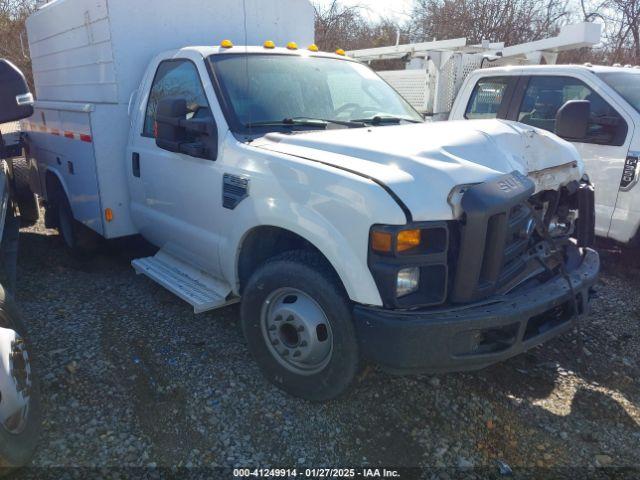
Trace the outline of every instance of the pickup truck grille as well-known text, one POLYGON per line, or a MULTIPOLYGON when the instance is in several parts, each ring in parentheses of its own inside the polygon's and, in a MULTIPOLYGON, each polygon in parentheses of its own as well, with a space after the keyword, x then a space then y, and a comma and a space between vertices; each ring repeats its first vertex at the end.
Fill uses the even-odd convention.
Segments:
POLYGON ((534 185, 530 180, 517 174, 511 174, 507 179, 507 186, 513 177, 516 181, 511 189, 506 188, 499 178, 498 181, 473 187, 463 197, 462 205, 465 213, 461 228, 457 266, 450 298, 453 303, 468 303, 486 298, 519 277, 528 266, 524 256, 529 247, 535 226, 533 213, 526 201, 534 193, 534 185))

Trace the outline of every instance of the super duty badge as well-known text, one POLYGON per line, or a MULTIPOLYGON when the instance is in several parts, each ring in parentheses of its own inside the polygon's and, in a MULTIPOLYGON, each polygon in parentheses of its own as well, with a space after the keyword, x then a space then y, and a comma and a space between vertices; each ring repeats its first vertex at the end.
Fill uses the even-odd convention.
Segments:
POLYGON ((516 190, 526 188, 524 183, 522 180, 522 175, 518 172, 514 172, 508 177, 504 178, 498 182, 498 187, 504 192, 509 193, 516 190))
POLYGON ((638 169, 640 153, 634 153, 628 156, 625 162, 620 188, 621 191, 629 191, 634 187, 638 180, 638 169))

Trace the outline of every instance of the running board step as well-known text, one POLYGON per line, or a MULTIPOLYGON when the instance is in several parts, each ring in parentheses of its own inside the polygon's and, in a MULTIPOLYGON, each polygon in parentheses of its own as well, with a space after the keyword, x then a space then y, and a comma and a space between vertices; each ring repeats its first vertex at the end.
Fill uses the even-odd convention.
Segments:
POLYGON ((234 303, 238 299, 227 300, 232 290, 222 282, 165 252, 160 251, 153 257, 132 260, 132 265, 138 275, 143 274, 162 286, 194 307, 195 315, 234 303))

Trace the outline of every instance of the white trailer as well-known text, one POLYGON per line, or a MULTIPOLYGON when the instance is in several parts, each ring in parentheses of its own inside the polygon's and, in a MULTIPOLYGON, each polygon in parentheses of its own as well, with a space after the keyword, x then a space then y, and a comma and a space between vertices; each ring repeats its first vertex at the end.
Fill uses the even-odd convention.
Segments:
POLYGON ((478 69, 508 65, 555 64, 558 56, 563 51, 594 46, 600 42, 601 25, 587 22, 564 26, 558 36, 507 47, 502 43, 484 42, 480 45, 467 45, 466 38, 367 49, 347 52, 351 57, 364 62, 402 58, 407 60, 407 68, 403 70, 385 71, 377 72, 419 111, 435 120, 446 120, 459 91, 468 75, 478 69))

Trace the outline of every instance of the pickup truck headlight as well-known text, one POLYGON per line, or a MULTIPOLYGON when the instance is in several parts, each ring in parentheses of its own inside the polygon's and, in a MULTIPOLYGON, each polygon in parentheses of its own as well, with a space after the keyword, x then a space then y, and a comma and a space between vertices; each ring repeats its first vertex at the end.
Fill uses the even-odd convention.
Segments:
POLYGON ((397 280, 396 293, 397 298, 402 298, 418 290, 420 278, 420 270, 418 267, 404 268, 398 272, 397 280))
POLYGON ((369 267, 373 275, 386 308, 413 308, 443 304, 447 296, 448 274, 449 226, 448 222, 420 222, 409 225, 401 226, 377 225, 371 228, 369 250, 369 267))

